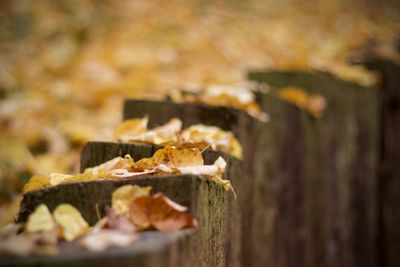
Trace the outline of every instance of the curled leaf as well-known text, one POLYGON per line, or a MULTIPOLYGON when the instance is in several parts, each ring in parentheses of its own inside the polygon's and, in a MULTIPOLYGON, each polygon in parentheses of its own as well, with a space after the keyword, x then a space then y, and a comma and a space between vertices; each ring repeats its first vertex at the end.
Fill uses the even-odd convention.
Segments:
POLYGON ((197 221, 191 216, 184 212, 188 209, 174 202, 161 193, 158 193, 152 196, 148 196, 137 198, 131 203, 130 210, 130 217, 133 223, 140 229, 146 229, 152 226, 160 231, 173 231, 188 227, 197 227, 197 221))
POLYGON ((310 94, 304 90, 296 87, 287 87, 279 90, 278 94, 280 98, 290 103, 292 103, 301 109, 305 110, 311 115, 316 118, 322 117, 324 111, 327 105, 326 99, 322 96, 317 94, 310 94))
POLYGON ((224 131, 217 127, 211 126, 206 126, 201 124, 197 124, 191 126, 182 132, 182 137, 184 140, 184 142, 195 144, 202 144, 206 144, 202 146, 210 145, 213 150, 217 150, 232 154, 238 158, 242 158, 242 147, 238 141, 231 132, 224 131))
POLYGON ((42 204, 37 207, 33 213, 29 215, 28 220, 25 226, 25 231, 30 233, 44 231, 50 231, 55 229, 55 222, 52 215, 48 209, 46 205, 42 204))
POLYGON ((74 240, 79 237, 83 236, 89 230, 89 226, 80 213, 76 208, 68 204, 61 204, 54 210, 53 214, 56 221, 60 226, 62 235, 65 240, 70 241, 74 240))
POLYGON ((50 186, 51 186, 49 177, 40 175, 34 175, 29 179, 28 183, 25 184, 22 191, 24 192, 22 193, 26 193, 30 191, 38 190, 46 188, 50 186))

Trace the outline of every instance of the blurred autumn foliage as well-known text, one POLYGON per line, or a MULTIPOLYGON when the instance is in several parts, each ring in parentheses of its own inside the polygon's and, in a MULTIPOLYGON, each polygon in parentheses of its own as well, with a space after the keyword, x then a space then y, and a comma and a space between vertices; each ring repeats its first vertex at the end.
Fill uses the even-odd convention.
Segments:
MULTIPOLYGON (((395 60, 399 59, 398 50, 400 29, 398 4, 394 1, 344 1, 319 0, 297 1, 292 0, 276 1, 236 1, 118 0, 56 0, 2 0, 0 7, 0 203, 12 200, 32 174, 46 174, 50 172, 70 172, 77 171, 80 147, 89 139, 104 139, 112 136, 113 129, 121 120, 122 99, 132 97, 162 98, 167 91, 192 85, 229 84, 243 81, 248 68, 268 67, 283 69, 319 69, 331 72, 342 78, 366 85, 374 84, 378 79, 374 74, 348 64, 349 58, 362 56, 366 53, 375 53, 395 60)), ((0 215, 6 212, 1 204, 0 215)))

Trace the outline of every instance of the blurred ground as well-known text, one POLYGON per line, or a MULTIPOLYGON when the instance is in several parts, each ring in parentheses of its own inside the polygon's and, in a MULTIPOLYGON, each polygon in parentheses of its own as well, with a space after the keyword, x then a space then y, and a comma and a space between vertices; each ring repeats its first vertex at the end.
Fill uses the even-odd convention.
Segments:
POLYGON ((137 0, 133 1, 47 0, 28 1, 14 0, 3 0, 0 4, 0 208, 1 225, 10 220, 18 207, 16 195, 32 173, 44 174, 51 171, 64 172, 73 172, 78 170, 80 146, 87 140, 111 137, 112 130, 121 119, 122 99, 129 97, 142 97, 161 98, 168 90, 196 84, 205 85, 212 83, 233 83, 242 81, 245 77, 245 71, 250 68, 265 67, 288 69, 320 69, 329 71, 343 78, 367 85, 376 83, 376 76, 358 67, 352 67, 347 63, 350 57, 372 52, 399 61, 400 16, 396 1, 333 1, 329 0, 307 1, 211 1, 137 0))

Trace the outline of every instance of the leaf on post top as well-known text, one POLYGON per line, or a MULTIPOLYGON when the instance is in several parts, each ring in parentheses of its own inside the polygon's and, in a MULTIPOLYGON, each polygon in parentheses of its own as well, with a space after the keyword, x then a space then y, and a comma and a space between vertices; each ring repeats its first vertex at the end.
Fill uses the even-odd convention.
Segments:
POLYGON ((112 209, 118 214, 124 214, 128 213, 129 209, 129 205, 135 198, 143 196, 147 196, 149 195, 152 188, 151 186, 143 187, 142 187, 135 185, 126 185, 116 189, 112 194, 112 209))
POLYGON ((161 164, 168 166, 174 167, 181 166, 188 166, 203 165, 204 163, 202 155, 198 148, 187 149, 183 148, 179 148, 171 146, 166 146, 165 148, 157 150, 153 156, 149 158, 144 158, 136 162, 129 170, 145 170, 152 169, 161 164))
POLYGON ((146 196, 134 199, 130 206, 130 217, 133 223, 140 229, 147 229, 151 226, 160 231, 174 231, 189 227, 197 227, 197 221, 191 216, 184 212, 188 209, 174 202, 161 193, 159 193, 152 196, 146 196))
POLYGON ((37 207, 33 213, 29 215, 28 220, 25 227, 25 231, 31 233, 35 232, 48 231, 54 230, 56 226, 54 219, 52 215, 48 209, 46 205, 42 204, 37 207))
POLYGON ((326 99, 322 95, 316 94, 311 94, 304 90, 296 87, 291 86, 283 88, 278 91, 278 96, 283 100, 293 104, 309 113, 312 117, 318 118, 322 117, 323 113, 326 108, 327 104, 326 99))
POLYGON ((76 208, 68 204, 61 204, 54 210, 53 214, 55 219, 57 223, 61 228, 61 234, 64 239, 68 241, 74 240, 84 235, 88 232, 89 226, 80 213, 76 208))

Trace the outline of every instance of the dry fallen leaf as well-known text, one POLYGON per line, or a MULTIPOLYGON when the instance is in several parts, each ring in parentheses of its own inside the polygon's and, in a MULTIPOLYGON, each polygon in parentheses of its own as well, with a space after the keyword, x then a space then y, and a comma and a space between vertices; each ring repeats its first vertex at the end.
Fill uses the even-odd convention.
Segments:
POLYGON ((26 193, 30 191, 38 190, 46 188, 50 186, 51 186, 49 177, 45 176, 37 175, 35 175, 30 178, 30 180, 24 186, 22 191, 24 192, 22 193, 26 193))
POLYGON ((57 223, 61 228, 61 233, 64 239, 68 241, 72 241, 88 232, 89 226, 80 213, 76 208, 68 204, 61 204, 54 210, 53 214, 55 219, 57 223))
POLYGON ((219 106, 224 106, 244 110, 250 115, 264 122, 268 122, 269 116, 264 112, 262 112, 260 107, 255 101, 255 96, 253 91, 249 88, 241 86, 234 86, 212 85, 205 89, 194 94, 187 95, 181 94, 178 98, 175 92, 173 99, 181 102, 198 103, 203 103, 208 105, 219 106))
POLYGON ((148 196, 149 195, 152 188, 151 186, 143 187, 141 187, 137 185, 127 185, 117 188, 112 194, 112 209, 118 214, 125 214, 129 212, 129 206, 132 201, 133 200, 138 197, 144 196, 148 196))
POLYGON ((60 184, 72 177, 72 175, 63 174, 59 173, 50 173, 48 176, 50 180, 50 185, 53 186, 60 184))
POLYGON ((169 199, 161 193, 158 193, 152 196, 146 196, 138 198, 132 201, 130 208, 130 217, 133 223, 140 229, 146 229, 152 226, 160 231, 173 231, 188 227, 197 227, 197 221, 191 216, 184 212, 188 209, 176 203, 169 199))
POLYGON ((103 163, 94 167, 90 168, 86 168, 83 173, 87 173, 95 176, 99 176, 103 175, 108 171, 114 168, 114 166, 124 159, 125 158, 120 157, 116 157, 103 163))
POLYGON ((49 231, 54 230, 56 225, 53 217, 46 205, 42 204, 37 207, 33 213, 29 215, 28 220, 25 226, 25 231, 29 233, 37 232, 42 231, 49 231))
POLYGON ((280 98, 290 103, 292 103, 301 109, 305 110, 311 115, 316 118, 322 117, 324 111, 327 105, 326 99, 322 96, 317 94, 311 94, 304 90, 296 87, 290 86, 291 87, 286 87, 279 90, 278 94, 280 98))
POLYGON ((101 232, 87 236, 80 240, 81 246, 86 249, 92 251, 102 251, 110 247, 122 247, 127 246, 131 244, 137 240, 137 236, 132 234, 127 234, 126 232, 122 232, 114 230, 102 230, 101 232))
POLYGON ((186 149, 184 148, 179 148, 172 146, 165 146, 167 147, 157 150, 153 156, 149 158, 144 158, 138 161, 132 166, 130 170, 140 171, 152 169, 161 164, 174 167, 179 166, 190 166, 203 165, 204 163, 203 158, 199 149, 197 148, 186 149))

